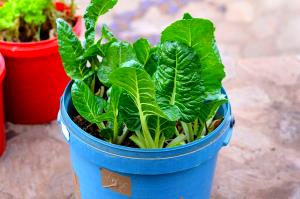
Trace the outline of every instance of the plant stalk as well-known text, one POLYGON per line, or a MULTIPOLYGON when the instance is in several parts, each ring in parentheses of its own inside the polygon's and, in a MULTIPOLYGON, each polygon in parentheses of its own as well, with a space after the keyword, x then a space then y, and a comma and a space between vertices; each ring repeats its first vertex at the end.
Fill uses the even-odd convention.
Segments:
POLYGON ((118 131, 119 131, 117 119, 117 115, 115 113, 114 115, 113 130, 113 143, 118 143, 118 131))
POLYGON ((103 122, 99 123, 97 125, 99 129, 103 129, 106 128, 103 122))
POLYGON ((188 123, 187 126, 188 124, 188 129, 190 142, 194 141, 194 131, 193 130, 192 123, 188 123))
POLYGON ((155 141, 154 139, 155 146, 159 148, 160 136, 160 119, 158 116, 156 121, 157 121, 155 132, 155 141))
POLYGON ((129 132, 127 127, 125 126, 123 130, 123 132, 121 136, 119 136, 118 140, 118 144, 121 145, 123 143, 127 136, 129 132))
POLYGON ((145 144, 147 148, 155 148, 155 144, 153 140, 147 124, 145 118, 143 116, 143 112, 142 114, 140 110, 140 116, 141 124, 142 128, 145 141, 145 144))
POLYGON ((183 130, 187 138, 188 143, 189 142, 192 142, 194 140, 194 136, 192 124, 190 123, 186 123, 181 121, 181 124, 183 128, 183 130))
POLYGON ((182 134, 181 134, 178 136, 169 143, 166 147, 167 148, 169 148, 181 145, 181 141, 182 143, 186 138, 186 136, 182 134))

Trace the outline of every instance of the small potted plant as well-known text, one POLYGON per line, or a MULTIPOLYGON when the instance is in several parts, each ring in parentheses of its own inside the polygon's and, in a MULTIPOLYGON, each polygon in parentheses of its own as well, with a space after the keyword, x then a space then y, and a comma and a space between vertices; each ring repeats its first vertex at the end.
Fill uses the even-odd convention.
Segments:
POLYGON ((147 40, 142 38, 132 44, 116 38, 106 25, 103 24, 101 38, 95 42, 95 27, 99 16, 104 14, 116 4, 117 0, 92 0, 84 15, 86 29, 84 46, 72 31, 68 23, 61 19, 57 19, 59 49, 66 73, 74 80, 68 85, 62 98, 58 120, 62 127, 62 131, 70 146, 72 165, 74 172, 74 181, 77 198, 98 198, 115 199, 120 198, 150 199, 208 199, 210 196, 213 178, 218 152, 222 146, 227 145, 231 137, 233 122, 230 106, 225 92, 222 88, 222 80, 225 76, 224 69, 215 43, 213 23, 205 19, 194 18, 189 14, 185 14, 183 18, 168 26, 161 34, 161 42, 152 47, 147 40))
POLYGON ((75 4, 73 0, 68 4, 60 2, 54 2, 51 0, 7 0, 0 7, 0 51, 3 55, 5 59, 7 70, 7 74, 4 83, 4 91, 6 118, 9 122, 29 124, 48 122, 55 119, 59 106, 57 102, 62 93, 64 88, 70 79, 65 75, 58 51, 58 47, 56 35, 56 18, 64 18, 74 29, 75 33, 79 35, 81 28, 81 18, 75 15, 75 4))

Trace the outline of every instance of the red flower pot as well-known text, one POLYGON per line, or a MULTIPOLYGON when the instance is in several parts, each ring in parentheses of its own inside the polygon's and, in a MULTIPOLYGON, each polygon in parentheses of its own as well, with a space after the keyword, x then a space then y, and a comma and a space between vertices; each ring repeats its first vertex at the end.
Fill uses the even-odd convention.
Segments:
MULTIPOLYGON (((0 41, 0 52, 4 55, 6 66, 6 77, 4 81, 4 96, 6 120, 14 123, 23 124, 32 124, 45 123, 50 121, 56 119, 57 113, 59 109, 59 99, 69 80, 64 71, 62 63, 58 50, 57 38, 47 40, 38 42, 23 43, 7 42, 0 41)), ((78 17, 75 25, 73 29, 76 34, 80 35, 82 27, 82 18, 78 17)))
POLYGON ((5 64, 4 59, 0 52, 0 156, 2 155, 5 149, 5 131, 4 118, 3 101, 2 84, 5 74, 5 64))

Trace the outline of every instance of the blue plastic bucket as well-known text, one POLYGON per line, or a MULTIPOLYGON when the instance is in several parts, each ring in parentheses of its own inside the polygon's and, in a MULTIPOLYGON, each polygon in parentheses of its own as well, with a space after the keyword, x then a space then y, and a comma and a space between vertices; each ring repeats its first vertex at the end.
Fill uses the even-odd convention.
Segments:
POLYGON ((164 149, 155 149, 151 150, 132 148, 112 144, 96 138, 79 128, 71 119, 75 114, 75 110, 72 103, 70 91, 72 83, 70 83, 66 89, 61 101, 61 105, 58 120, 61 125, 63 133, 70 147, 71 160, 74 173, 75 191, 78 199, 167 199, 209 199, 210 197, 213 179, 218 153, 221 148, 229 143, 232 134, 233 118, 231 113, 230 104, 225 104, 220 108, 219 113, 224 115, 224 120, 217 129, 203 139, 179 147, 164 149))

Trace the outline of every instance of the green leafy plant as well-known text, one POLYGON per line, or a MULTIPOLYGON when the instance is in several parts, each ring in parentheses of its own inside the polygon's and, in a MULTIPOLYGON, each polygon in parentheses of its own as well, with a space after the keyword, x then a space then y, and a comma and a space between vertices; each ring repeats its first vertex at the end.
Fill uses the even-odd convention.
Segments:
POLYGON ((69 23, 73 23, 74 17, 74 11, 75 7, 74 0, 71 0, 70 5, 65 7, 67 8, 63 11, 58 11, 53 4, 52 0, 7 0, 0 8, 0 40, 18 42, 23 42, 38 41, 47 39, 51 37, 55 36, 55 22, 57 18, 63 18, 69 22, 69 23))
POLYGON ((224 69, 216 44, 214 36, 214 25, 210 20, 194 18, 189 14, 185 14, 183 18, 168 26, 161 34, 161 42, 155 46, 151 46, 147 40, 142 38, 133 43, 122 41, 115 37, 106 25, 103 25, 101 36, 99 40, 95 41, 95 27, 99 17, 115 6, 118 0, 92 0, 84 16, 86 28, 85 41, 81 42, 72 31, 71 27, 62 19, 57 19, 59 49, 64 65, 66 73, 74 80, 71 91, 73 104, 82 120, 77 120, 77 115, 74 120, 79 126, 85 130, 92 126, 92 134, 111 143, 143 148, 158 148, 179 146, 196 140, 205 136, 215 129, 223 119, 215 117, 220 106, 228 101, 221 91, 222 81, 225 76, 224 69))

